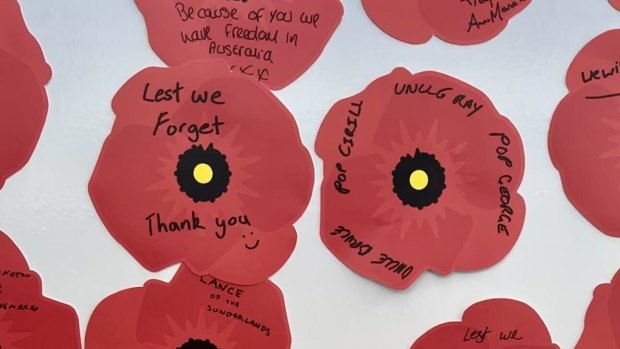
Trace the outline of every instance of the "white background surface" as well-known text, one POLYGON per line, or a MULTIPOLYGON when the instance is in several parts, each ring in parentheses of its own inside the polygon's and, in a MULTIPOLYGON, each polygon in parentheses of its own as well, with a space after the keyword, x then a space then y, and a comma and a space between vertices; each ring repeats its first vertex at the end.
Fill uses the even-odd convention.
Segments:
MULTIPOLYGON (((424 332, 439 323, 458 319, 471 303, 490 298, 509 297, 525 301, 534 307, 545 320, 556 343, 563 348, 573 348, 582 330, 584 315, 596 285, 609 281, 620 265, 620 240, 604 236, 583 219, 564 197, 558 175, 549 160, 546 143, 548 125, 555 106, 565 94, 564 76, 571 59, 586 42, 604 31, 620 26, 620 14, 603 0, 538 0, 510 22, 509 28, 487 44, 463 47, 448 44, 436 39, 424 45, 413 46, 401 43, 380 32, 367 18, 358 0, 344 0, 345 18, 319 60, 303 77, 277 94, 297 118, 305 144, 311 149, 322 118, 336 101, 361 91, 369 82, 401 65, 413 72, 432 69, 455 76, 485 91, 500 112, 508 116, 520 131, 526 148, 526 175, 520 191, 526 200, 528 212, 522 237, 511 254, 501 263, 485 271, 439 277, 427 272, 407 291, 397 293, 360 277, 341 265, 321 244, 318 231, 321 162, 314 156, 317 178, 313 199, 305 215, 296 225, 299 233, 298 246, 289 263, 273 278, 285 295, 295 349, 328 348, 407 348, 424 332)), ((149 48, 143 19, 132 0, 20 0, 27 23, 40 42, 55 75, 47 87, 50 103, 48 120, 35 153, 27 167, 11 178, 0 192, 0 227, 20 246, 32 268, 42 275, 45 295, 70 304, 78 310, 83 333, 90 315, 97 302, 113 292, 143 284, 148 278, 170 279, 177 267, 155 274, 147 272, 108 234, 95 213, 87 193, 87 184, 102 144, 112 125, 111 97, 126 80, 144 67, 163 64, 149 48)))

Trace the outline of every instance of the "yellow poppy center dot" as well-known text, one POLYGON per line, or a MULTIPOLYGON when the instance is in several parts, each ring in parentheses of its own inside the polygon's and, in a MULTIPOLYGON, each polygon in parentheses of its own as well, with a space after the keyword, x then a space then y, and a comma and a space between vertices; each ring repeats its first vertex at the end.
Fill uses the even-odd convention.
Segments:
POLYGON ((424 171, 422 170, 415 170, 410 176, 410 184, 413 189, 418 190, 423 190, 428 186, 429 180, 428 174, 424 171))
POLYGON ((211 182, 213 178, 213 170, 210 165, 203 163, 197 165, 194 169, 193 174, 196 181, 201 184, 207 184, 211 182))

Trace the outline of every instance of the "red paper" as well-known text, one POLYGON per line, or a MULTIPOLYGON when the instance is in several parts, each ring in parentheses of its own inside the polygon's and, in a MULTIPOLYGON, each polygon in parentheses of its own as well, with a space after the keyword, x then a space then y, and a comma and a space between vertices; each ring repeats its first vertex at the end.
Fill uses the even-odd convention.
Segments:
POLYGON ((251 2, 243 1, 213 0, 135 0, 145 18, 151 46, 164 62, 171 66, 178 65, 189 61, 216 58, 226 59, 234 70, 254 77, 272 89, 282 89, 299 77, 316 61, 339 24, 343 15, 343 7, 339 0, 256 0, 251 2))
POLYGON ((4 0, 0 2, 0 49, 4 50, 24 61, 33 71, 41 85, 45 85, 51 79, 51 69, 46 62, 39 44, 29 31, 24 21, 19 4, 16 0, 4 0))
POLYGON ((566 79, 570 92, 560 103, 555 111, 550 128, 548 140, 550 154, 553 163, 560 173, 565 193, 569 200, 590 222, 607 235, 620 237, 620 218, 615 210, 620 203, 620 115, 618 111, 620 107, 620 65, 618 65, 616 53, 620 50, 620 29, 601 34, 583 48, 570 66, 566 79))
POLYGON ((609 0, 609 3, 616 9, 620 11, 620 0, 609 0))
POLYGON ((600 285, 595 289, 593 299, 586 314, 584 331, 575 349, 589 349, 593 348, 600 349, 615 349, 620 348, 620 315, 620 271, 614 277, 610 284, 604 284, 600 285))
POLYGON ((566 83, 569 90, 574 91, 579 87, 585 85, 605 84, 616 87, 620 86, 620 64, 618 61, 617 54, 620 50, 620 30, 610 30, 596 37, 581 49, 571 64, 567 72, 566 83))
POLYGON ((560 349, 553 343, 545 324, 537 313, 525 303, 507 299, 493 299, 474 304, 465 311, 462 321, 445 323, 431 329, 423 335, 412 345, 411 349, 437 349, 441 348, 460 349, 478 348, 483 349, 560 349))
POLYGON ((447 42, 462 45, 478 44, 492 39, 505 29, 510 19, 518 14, 530 4, 532 0, 408 0, 362 0, 366 12, 376 25, 389 35, 399 40, 414 44, 420 44, 429 40, 433 34, 447 42))
POLYGON ((445 275, 455 270, 468 271, 492 266, 504 258, 510 251, 520 235, 525 213, 525 203, 517 191, 524 173, 524 154, 520 136, 509 120, 499 114, 489 99, 481 92, 463 82, 436 72, 425 72, 413 75, 403 68, 398 68, 390 74, 375 81, 360 94, 340 101, 328 113, 317 136, 316 150, 324 162, 324 178, 322 189, 321 238, 331 252, 348 267, 368 278, 396 289, 406 289, 426 269, 445 275))
POLYGON ((30 349, 51 348, 76 349, 81 347, 78 319, 76 313, 71 307, 44 297, 42 294, 40 277, 37 273, 29 269, 27 262, 17 247, 8 236, 0 231, 0 348, 30 349))
POLYGON ((398 40, 413 44, 419 44, 424 43, 431 39, 433 35, 433 30, 427 23, 422 16, 418 8, 420 2, 425 0, 362 0, 363 7, 370 18, 379 28, 389 35, 398 40))
POLYGON ((154 349, 158 348, 167 349, 173 348, 186 349, 196 348, 219 349, 240 349, 244 348, 267 349, 285 349, 290 347, 291 340, 283 297, 278 287, 269 281, 253 286, 237 286, 206 276, 201 277, 194 275, 183 266, 169 284, 158 281, 148 281, 144 287, 125 290, 111 296, 101 302, 95 310, 89 322, 86 334, 86 348, 92 349, 143 348, 154 349))
POLYGON ((292 225, 304 211, 309 201, 313 184, 313 166, 307 149, 303 146, 293 117, 274 95, 255 80, 230 71, 222 61, 200 61, 173 68, 147 68, 133 77, 119 90, 112 103, 116 118, 112 132, 106 141, 89 185, 90 194, 99 215, 111 234, 141 263, 149 270, 159 270, 179 262, 185 262, 193 272, 199 275, 209 274, 229 282, 246 285, 263 282, 284 264, 295 247, 296 234, 292 225), (207 103, 198 102, 199 97, 208 99, 207 103), (148 102, 161 98, 169 101, 148 102), (157 97, 160 88, 163 92, 157 97))
POLYGON ((48 82, 51 76, 51 70, 45 61, 40 47, 25 25, 18 2, 11 0, 0 1, 0 77, 0 105, 2 109, 0 120, 4 126, 0 130, 0 188, 2 188, 6 180, 24 166, 30 158, 36 146, 45 121, 48 107, 46 93, 43 86, 48 82))

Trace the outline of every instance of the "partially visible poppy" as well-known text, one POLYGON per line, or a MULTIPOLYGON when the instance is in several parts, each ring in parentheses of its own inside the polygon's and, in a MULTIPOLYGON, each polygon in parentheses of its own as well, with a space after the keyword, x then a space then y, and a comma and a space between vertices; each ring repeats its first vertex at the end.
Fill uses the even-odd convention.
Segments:
POLYGON ((268 281, 254 286, 236 286, 208 276, 195 276, 183 265, 169 284, 154 280, 146 283, 143 287, 124 290, 108 297, 98 305, 90 319, 86 333, 86 348, 107 349, 127 348, 138 349, 146 348, 151 349, 241 349, 245 348, 268 349, 289 349, 291 340, 283 297, 277 286, 268 281))
POLYGON ((615 210, 620 203, 620 65, 617 60, 619 50, 620 30, 613 30, 600 35, 587 44, 575 58, 568 71, 566 81, 570 92, 558 105, 551 121, 548 138, 548 144, 551 160, 560 173, 565 194, 578 211, 595 226, 605 234, 620 238, 620 217, 615 210))
POLYGON ((474 304, 466 310, 461 321, 444 323, 429 330, 412 345, 410 349, 436 349, 440 348, 463 349, 483 348, 490 349, 560 349, 553 342, 545 324, 536 311, 526 304, 518 301, 507 299, 491 299, 474 304))
POLYGON ((620 11, 620 0, 609 0, 609 3, 616 9, 620 11))
POLYGON ((344 10, 340 0, 264 0, 242 1, 206 0, 136 0, 136 4, 144 16, 151 46, 157 55, 169 66, 175 66, 195 60, 224 59, 234 70, 253 77, 270 88, 276 90, 286 87, 304 73, 319 57, 341 21, 344 10))
POLYGON ((594 292, 592 301, 586 313, 584 330, 575 348, 578 349, 619 349, 620 345, 617 340, 620 336, 620 271, 618 271, 610 283, 599 285, 594 292))
POLYGON ((197 275, 209 274, 229 282, 247 285, 263 282, 280 268, 290 256, 296 244, 296 234, 293 224, 302 214, 309 202, 313 183, 313 165, 308 151, 303 145, 293 116, 272 93, 255 80, 232 72, 223 61, 197 61, 173 68, 148 68, 135 75, 120 90, 112 101, 116 117, 112 132, 104 145, 89 185, 89 191, 97 212, 112 235, 141 263, 149 270, 159 270, 183 261, 197 275))
POLYGON ((520 136, 508 119, 500 115, 488 98, 481 92, 463 82, 437 72, 425 72, 413 75, 399 67, 390 74, 375 81, 360 94, 340 101, 330 110, 322 125, 317 138, 316 151, 324 162, 324 179, 322 187, 321 238, 332 253, 351 269, 371 279, 393 288, 404 289, 426 270, 447 274, 456 270, 467 271, 488 267, 497 263, 507 255, 519 237, 525 216, 525 203, 517 191, 524 173, 524 154, 520 136))
POLYGON ((0 49, 4 50, 26 63, 33 71, 40 85, 44 85, 50 80, 52 72, 50 67, 46 62, 42 50, 37 41, 29 31, 25 23, 19 4, 17 0, 4 0, 0 2, 0 49))
POLYGON ((505 29, 511 19, 531 4, 531 0, 496 0, 492 1, 466 0, 457 1, 453 0, 362 0, 365 11, 377 26, 392 37, 408 43, 419 44, 426 42, 434 35, 447 42, 462 45, 478 44, 492 39, 505 29))
POLYGON ((26 27, 17 1, 12 0, 0 1, 0 77, 0 106, 2 110, 0 121, 3 125, 0 129, 0 188, 4 186, 5 181, 23 167, 29 160, 36 146, 46 119, 48 107, 47 97, 44 86, 51 77, 51 70, 45 61, 41 50, 38 44, 26 27))
POLYGON ((77 349, 81 348, 79 326, 77 316, 73 308, 66 305, 44 297, 40 277, 36 272, 30 270, 26 261, 18 248, 8 236, 0 231, 0 348, 31 349, 50 348, 77 349))

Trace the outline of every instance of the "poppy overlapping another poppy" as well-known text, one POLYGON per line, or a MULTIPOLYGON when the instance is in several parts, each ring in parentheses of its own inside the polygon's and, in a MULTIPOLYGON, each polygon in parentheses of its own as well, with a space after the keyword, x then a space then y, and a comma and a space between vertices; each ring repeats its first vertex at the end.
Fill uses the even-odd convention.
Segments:
POLYGON ((568 199, 579 212, 598 229, 609 236, 620 237, 620 217, 617 213, 617 208, 620 203, 620 67, 618 61, 620 30, 611 30, 598 36, 587 44, 577 55, 568 69, 566 80, 569 92, 556 108, 550 125, 548 144, 551 160, 561 176, 564 191, 568 199))
POLYGON ((308 204, 313 184, 313 167, 308 150, 303 146, 294 118, 272 93, 255 80, 231 71, 223 61, 198 61, 171 68, 147 68, 135 75, 119 90, 112 103, 116 118, 112 131, 105 143, 89 185, 90 195, 100 217, 112 236, 149 270, 159 270, 182 261, 197 275, 208 274, 231 283, 246 285, 263 282, 280 268, 290 256, 296 244, 296 234, 293 224, 301 215, 308 204))
POLYGON ((454 271, 470 271, 495 265, 507 255, 520 236, 525 214, 525 204, 518 192, 524 170, 523 146, 516 128, 496 110, 492 103, 483 93, 461 81, 437 72, 425 72, 413 75, 403 68, 399 68, 375 81, 359 94, 340 101, 329 111, 320 129, 315 147, 324 164, 324 179, 321 191, 321 237, 326 246, 340 261, 359 274, 392 288, 405 289, 426 269, 445 275, 454 271))
POLYGON ((433 328, 420 337, 411 347, 411 349, 437 349, 441 348, 462 349, 484 348, 489 349, 560 349, 553 342, 545 324, 539 315, 528 305, 519 301, 508 299, 491 299, 474 304, 466 310, 461 321, 444 323, 433 328))
POLYGON ((0 74, 2 78, 0 82, 0 104, 2 108, 0 134, 0 189, 7 179, 25 166, 34 151, 44 125, 48 108, 47 96, 44 86, 51 78, 51 69, 45 61, 41 48, 26 26, 18 2, 14 0, 0 1, 0 74))
POLYGON ((615 275, 610 283, 599 285, 594 291, 592 301, 586 313, 584 330, 575 348, 578 349, 589 349, 593 348, 602 349, 620 349, 620 271, 615 275))
POLYGON ((478 44, 493 39, 506 28, 510 20, 531 4, 531 0, 401 0, 362 0, 363 7, 370 18, 381 30, 398 40, 413 44, 422 44, 431 39, 434 35, 447 42, 462 45, 478 44))
POLYGON ((144 286, 121 291, 103 300, 95 309, 90 319, 86 333, 85 343, 86 349, 115 349, 119 348, 146 349, 240 349, 245 348, 268 349, 290 349, 291 339, 283 296, 278 287, 269 281, 253 286, 239 286, 227 283, 209 276, 196 276, 183 265, 170 283, 153 280, 147 282, 144 286))
POLYGON ((215 0, 136 0, 136 4, 144 16, 151 46, 157 55, 168 65, 175 66, 194 60, 225 59, 233 70, 252 77, 263 83, 271 89, 277 90, 286 87, 304 73, 319 57, 341 21, 344 10, 340 0, 265 0, 243 1, 215 0))
POLYGON ((80 349, 81 344, 78 319, 74 309, 66 305, 44 297, 42 293, 42 287, 41 280, 38 274, 30 269, 23 255, 11 239, 1 231, 0 233, 0 348, 32 349, 51 348, 80 349))

